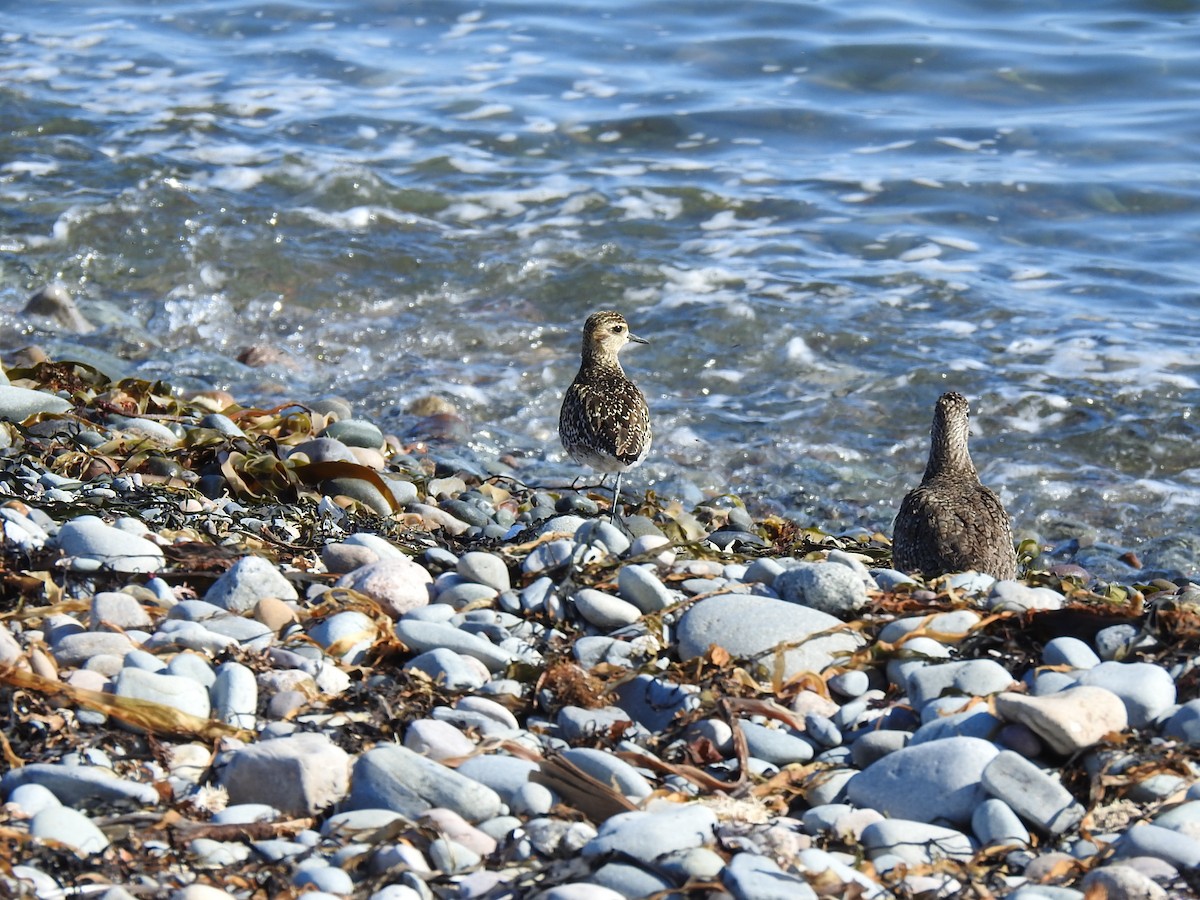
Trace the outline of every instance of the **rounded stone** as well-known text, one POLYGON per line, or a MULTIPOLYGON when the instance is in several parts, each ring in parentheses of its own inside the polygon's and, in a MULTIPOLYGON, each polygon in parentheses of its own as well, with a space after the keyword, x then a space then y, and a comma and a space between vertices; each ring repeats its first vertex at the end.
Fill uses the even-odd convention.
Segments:
POLYGON ((70 846, 82 855, 90 855, 101 852, 109 846, 109 839, 86 815, 72 808, 59 805, 46 807, 34 815, 29 824, 29 832, 32 837, 40 839, 50 839, 70 846))
POLYGON ((60 527, 56 540, 57 545, 65 555, 81 563, 94 562, 105 568, 124 573, 153 573, 163 568, 164 562, 163 550, 156 544, 142 537, 107 524, 97 516, 83 515, 70 520, 60 527))
POLYGON ((292 583, 268 560, 255 556, 246 556, 239 560, 210 586, 204 597, 205 601, 228 611, 238 613, 251 611, 261 599, 268 597, 286 600, 297 600, 299 595, 292 583))
POLYGON ((430 601, 430 589, 433 579, 425 569, 405 556, 404 558, 382 559, 350 572, 337 581, 336 586, 349 588, 372 597, 389 616, 397 619, 411 610, 427 605, 430 601))
POLYGON ((469 582, 489 586, 499 593, 511 589, 511 583, 508 568, 502 559, 490 553, 479 551, 471 551, 462 555, 457 561, 456 568, 457 574, 469 582))
POLYGON ((836 563, 801 564, 785 571, 775 579, 773 587, 783 600, 809 607, 839 618, 846 618, 864 607, 868 601, 866 587, 860 574, 849 566, 836 563))
POLYGON ((642 613, 638 607, 617 597, 590 588, 586 588, 573 595, 572 600, 575 608, 586 621, 600 628, 611 629, 630 624, 638 620, 642 613))
POLYGON ((349 447, 357 447, 377 449, 384 445, 384 436, 380 428, 370 421, 350 418, 332 422, 318 436, 337 440, 349 447))

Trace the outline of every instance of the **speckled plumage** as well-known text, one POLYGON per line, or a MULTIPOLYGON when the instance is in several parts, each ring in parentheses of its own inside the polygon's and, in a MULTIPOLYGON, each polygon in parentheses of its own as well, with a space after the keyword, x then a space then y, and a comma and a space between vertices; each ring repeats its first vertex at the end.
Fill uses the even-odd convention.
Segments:
POLYGON ((625 374, 617 355, 628 341, 647 342, 632 334, 624 317, 613 310, 590 314, 584 325, 580 369, 564 396, 560 413, 559 432, 563 447, 576 462, 589 466, 603 474, 617 473, 612 513, 615 519, 622 474, 643 461, 649 451, 652 437, 648 408, 643 394, 625 374))
POLYGON ((975 570, 1003 580, 1016 577, 1017 568, 1010 519, 997 494, 981 483, 968 451, 969 405, 964 395, 954 392, 943 393, 935 407, 928 463, 921 484, 905 496, 893 527, 893 560, 895 568, 907 572, 919 572, 927 578, 952 572, 975 570))

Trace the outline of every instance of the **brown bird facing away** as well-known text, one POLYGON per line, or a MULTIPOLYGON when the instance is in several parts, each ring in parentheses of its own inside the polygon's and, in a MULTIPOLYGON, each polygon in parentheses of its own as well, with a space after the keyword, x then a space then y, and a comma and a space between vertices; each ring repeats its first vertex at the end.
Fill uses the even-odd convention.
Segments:
POLYGON ((1009 516, 996 493, 981 483, 968 451, 969 407, 966 397, 956 392, 946 392, 937 400, 931 431, 931 443, 927 466, 921 484, 905 496, 893 525, 893 565, 903 572, 919 572, 927 578, 948 573, 974 570, 1002 580, 1016 578, 1017 565, 1009 516))
POLYGON ((613 311, 600 311, 589 316, 584 325, 580 368, 564 397, 560 413, 559 434, 563 447, 575 462, 589 466, 603 475, 617 473, 610 520, 616 522, 622 474, 641 463, 648 454, 652 438, 648 407, 641 391, 625 374, 618 357, 620 351, 628 342, 649 343, 631 333, 627 322, 621 314, 613 311))

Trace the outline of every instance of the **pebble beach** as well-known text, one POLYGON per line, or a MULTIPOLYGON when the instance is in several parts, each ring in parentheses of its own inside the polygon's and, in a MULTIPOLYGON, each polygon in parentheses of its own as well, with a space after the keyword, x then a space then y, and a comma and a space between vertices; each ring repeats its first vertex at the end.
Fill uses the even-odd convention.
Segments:
POLYGON ((626 515, 610 525, 607 488, 544 481, 537 459, 483 455, 463 440, 452 407, 406 417, 406 434, 389 434, 334 396, 258 410, 221 391, 179 391, 162 382, 112 381, 91 366, 36 357, 7 360, 0 398, 0 520, 2 525, 0 894, 11 897, 206 900, 290 897, 420 900, 431 898, 904 898, 963 897, 1062 900, 1195 897, 1200 867, 1200 702, 1194 665, 1200 596, 1184 568, 1144 568, 1132 550, 1061 531, 1021 541, 1022 576, 1005 582, 969 572, 921 582, 891 568, 889 535, 863 528, 827 534, 821 524, 752 513, 733 493, 689 506, 626 482, 626 515))

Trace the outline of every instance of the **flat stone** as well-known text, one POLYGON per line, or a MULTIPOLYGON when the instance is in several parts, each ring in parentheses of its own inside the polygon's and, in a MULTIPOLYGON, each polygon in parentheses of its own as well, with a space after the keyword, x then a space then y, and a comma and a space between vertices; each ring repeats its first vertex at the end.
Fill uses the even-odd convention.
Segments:
POLYGON ((996 581, 986 602, 989 610, 993 612, 1025 612, 1031 610, 1058 610, 1063 608, 1065 599, 1063 595, 1049 588, 1043 587, 1033 587, 1014 580, 996 581))
POLYGON ((820 672, 836 661, 849 655, 863 644, 863 639, 855 633, 845 632, 814 637, 817 633, 842 626, 841 620, 817 610, 773 598, 740 594, 714 596, 698 602, 684 613, 677 628, 679 655, 684 661, 703 655, 713 643, 720 646, 736 658, 749 658, 774 671, 776 654, 782 655, 782 675, 785 680, 804 672, 820 672))
POLYGON ((458 766, 457 772, 491 789, 506 803, 511 805, 517 792, 530 782, 531 775, 539 770, 537 763, 499 753, 473 755, 458 766))
POLYGON ((875 809, 891 817, 926 822, 945 821, 956 824, 968 824, 975 808, 986 796, 981 781, 983 771, 1000 751, 990 742, 970 737, 952 737, 898 750, 885 756, 851 778, 846 787, 846 798, 856 805, 875 809))
POLYGON ((633 800, 639 800, 649 796, 653 790, 651 784, 631 765, 618 757, 607 752, 590 748, 572 748, 562 752, 562 757, 601 782, 633 800))
POLYGON ((92 561, 104 568, 123 573, 155 573, 164 567, 164 554, 160 547, 147 539, 107 524, 97 516, 83 515, 70 520, 61 526, 55 540, 58 547, 68 557, 73 558, 72 565, 85 561, 92 561))
POLYGON ((596 836, 581 850, 584 858, 602 857, 612 854, 628 856, 645 863, 654 863, 660 857, 672 852, 704 846, 715 840, 716 816, 710 807, 700 804, 671 804, 660 805, 649 811, 632 811, 611 816, 602 823, 596 836))
POLYGON ((748 752, 752 756, 778 766, 807 762, 813 758, 814 746, 798 734, 784 728, 775 728, 749 721, 738 723, 746 740, 748 752))
POLYGON ((398 745, 389 744, 376 747, 359 756, 353 767, 351 792, 343 808, 348 809, 379 808, 395 810, 411 818, 417 818, 436 806, 453 810, 469 822, 476 823, 500 814, 502 800, 495 791, 455 770, 398 745))
POLYGON ((1019 816, 1045 835, 1059 835, 1081 822, 1086 811, 1063 786, 1058 779, 1012 751, 1005 750, 1000 752, 984 769, 982 779, 985 790, 994 797, 1003 801, 1019 816))
POLYGON ((896 619, 886 624, 879 632, 879 641, 887 643, 895 643, 906 635, 919 630, 941 643, 953 643, 969 634, 972 628, 982 621, 980 615, 972 610, 962 609, 917 616, 909 616, 896 619))
POLYGON ((430 602, 432 578, 428 571, 407 557, 388 559, 383 559, 359 568, 343 576, 336 582, 336 586, 349 588, 367 595, 377 602, 386 613, 396 620, 413 609, 425 606, 430 602))
POLYGON ((438 647, 419 654, 402 665, 404 669, 424 672, 435 684, 439 684, 451 690, 469 690, 478 688, 487 682, 489 676, 485 667, 481 667, 478 660, 473 657, 468 657, 444 647, 438 647))
POLYGON ((1157 718, 1176 703, 1176 689, 1174 680, 1165 669, 1152 663, 1106 661, 1079 674, 1078 680, 1081 685, 1105 688, 1120 697, 1125 705, 1130 727, 1142 728, 1157 718))
POLYGON ((404 737, 404 747, 435 760, 469 756, 475 749, 475 743, 457 727, 451 723, 434 719, 425 718, 413 721, 406 730, 404 737))
POLYGON ((1163 736, 1190 744, 1200 744, 1200 699, 1195 699, 1181 705, 1166 722, 1163 729, 1163 736))
POLYGON ((1042 659, 1043 665, 1054 666, 1068 666, 1075 669, 1090 669, 1100 664, 1101 660, 1087 643, 1077 638, 1069 636, 1061 636, 1048 641, 1043 649, 1042 659))
POLYGON ((1031 846, 1031 837, 1028 831, 1012 808, 1002 800, 995 797, 990 797, 978 806, 972 815, 971 822, 972 832, 983 847, 996 846, 1031 846))
POLYGON ((1102 897, 1106 900, 1169 900, 1169 894, 1149 876, 1128 865, 1111 864, 1089 871, 1080 882, 1080 886, 1085 892, 1085 896, 1094 896, 1102 897))
POLYGON ((217 761, 218 784, 229 792, 230 803, 263 803, 290 815, 311 815, 345 798, 349 785, 350 757, 322 733, 298 733, 291 736, 262 741, 231 752, 217 761))
POLYGON ((384 444, 384 437, 380 428, 372 422, 360 419, 347 418, 332 422, 324 429, 320 433, 319 437, 334 439, 349 447, 374 448, 381 448, 384 444))
POLYGON ((1138 823, 1130 827, 1115 843, 1116 856, 1122 858, 1148 856, 1163 860, 1179 868, 1193 869, 1200 865, 1200 841, 1176 831, 1153 824, 1138 823))
POLYGON ((297 444, 289 451, 288 456, 305 455, 311 463, 327 462, 357 462, 356 458, 350 448, 342 442, 332 437, 318 437, 297 444))
POLYGON ((101 655, 123 657, 134 649, 133 642, 124 634, 113 632, 83 632, 79 633, 68 633, 53 643, 51 647, 52 655, 61 667, 79 667, 94 657, 101 655))
POLYGON ((994 698, 994 707, 1000 718, 1025 725, 1059 754, 1070 755, 1099 743, 1106 734, 1123 731, 1128 725, 1126 707, 1119 696, 1104 687, 1082 686, 1047 695, 1035 697, 1016 693, 1002 693, 994 698))
POLYGON ((205 594, 204 601, 231 612, 240 613, 252 611, 259 601, 268 596, 284 600, 297 600, 299 596, 291 582, 268 560, 255 556, 247 556, 240 559, 211 585, 205 594))
POLYGON ((665 730, 677 717, 694 709, 699 703, 697 692, 662 678, 645 674, 641 674, 618 685, 613 691, 617 705, 643 726, 653 732, 665 730))

